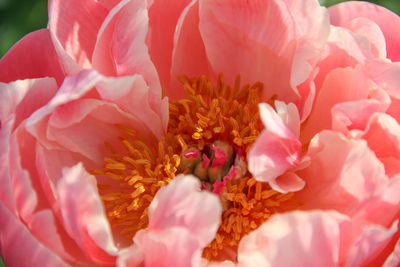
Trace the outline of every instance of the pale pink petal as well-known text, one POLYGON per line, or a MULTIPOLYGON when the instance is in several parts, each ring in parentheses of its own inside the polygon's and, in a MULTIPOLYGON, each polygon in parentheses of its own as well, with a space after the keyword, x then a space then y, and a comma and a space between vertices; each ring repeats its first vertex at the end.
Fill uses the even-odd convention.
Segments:
POLYGON ((91 66, 92 55, 97 38, 98 31, 108 12, 108 11, 100 2, 93 0, 69 0, 65 1, 59 0, 52 0, 49 10, 49 29, 54 35, 54 40, 62 46, 67 55, 81 66, 86 68, 91 66))
POLYGON ((201 257, 202 249, 214 238, 219 225, 222 209, 218 197, 209 192, 201 191, 201 185, 199 180, 192 176, 179 176, 173 179, 171 183, 158 191, 149 208, 149 224, 147 230, 141 230, 134 236, 134 243, 131 247, 124 250, 118 260, 119 266, 129 266, 129 264, 136 266, 142 263, 146 266, 201 266, 201 257))
POLYGON ((340 223, 348 219, 344 216, 334 212, 324 212, 320 211, 306 212, 297 211, 283 214, 275 215, 257 229, 242 239, 239 245, 238 254, 238 259, 239 263, 243 263, 247 266, 257 267, 266 266, 336 266, 339 262, 340 238, 340 223))
POLYGON ((172 99, 180 99, 185 97, 182 84, 178 80, 178 75, 185 75, 189 77, 193 77, 201 75, 210 75, 209 70, 208 62, 204 45, 199 29, 199 3, 197 0, 193 0, 183 11, 178 21, 176 32, 174 38, 174 45, 172 57, 172 64, 170 72, 171 77, 168 80, 169 84, 164 88, 166 95, 172 99))
POLYGON ((103 74, 109 76, 116 76, 137 74, 141 74, 150 88, 150 92, 156 96, 161 97, 161 89, 156 70, 150 58, 145 41, 148 30, 148 16, 147 12, 146 1, 135 0, 131 1, 124 0, 120 2, 109 14, 105 19, 98 33, 98 40, 93 55, 93 67, 98 70, 103 74))
POLYGON ((313 109, 307 121, 304 125, 301 134, 302 143, 307 143, 315 134, 324 129, 330 129, 332 124, 331 110, 333 106, 339 103, 364 99, 368 97, 370 83, 361 69, 359 68, 354 69, 350 68, 340 68, 332 70, 327 76, 316 98, 313 109))
POLYGON ((390 116, 382 113, 378 113, 372 116, 364 133, 361 138, 367 141, 369 147, 374 151, 376 155, 385 165, 385 170, 387 175, 391 176, 400 172, 400 168, 392 168, 400 165, 400 126, 395 119, 390 116), (398 164, 394 164, 395 161, 398 164))
POLYGON ((298 191, 304 188, 306 182, 293 172, 287 172, 282 175, 278 176, 276 179, 271 181, 270 184, 272 188, 277 188, 282 192, 289 192, 298 191))
MULTIPOLYGON (((167 267, 172 266, 183 267, 200 266, 201 258, 201 251, 204 245, 201 244, 195 235, 183 227, 171 227, 158 232, 153 232, 145 233, 142 231, 137 233, 134 239, 135 244, 137 244, 143 252, 143 262, 145 267, 167 267)), ((130 258, 136 254, 135 252, 130 258)))
POLYGON ((121 267, 130 267, 143 266, 143 252, 141 248, 135 245, 123 249, 119 251, 117 260, 116 265, 116 266, 121 267))
POLYGON ((47 29, 43 29, 31 33, 27 35, 19 41, 9 50, 7 54, 2 57, 0 63, 0 82, 8 82, 20 79, 37 78, 45 77, 47 76, 55 78, 58 84, 61 84, 64 78, 64 72, 55 50, 54 46, 51 40, 49 32, 47 29))
POLYGON ((81 164, 78 164, 73 167, 63 169, 63 177, 57 185, 58 200, 63 219, 63 223, 67 232, 77 243, 82 250, 97 264, 113 264, 117 253, 117 249, 114 244, 111 232, 110 226, 107 220, 104 209, 97 190, 95 178, 87 173, 81 164))
MULTIPOLYGON (((169 88, 170 79, 177 80, 174 74, 170 77, 171 74, 172 57, 173 50, 179 50, 179 52, 184 53, 188 50, 180 47, 186 42, 196 42, 200 40, 194 37, 199 36, 198 29, 198 13, 197 16, 197 23, 190 30, 190 37, 183 41, 178 41, 179 49, 174 39, 174 34, 179 34, 180 23, 178 19, 181 21, 186 11, 184 11, 185 7, 192 1, 188 0, 172 0, 168 1, 160 0, 156 0, 148 7, 149 25, 149 29, 146 42, 149 48, 149 53, 152 60, 157 69, 159 75, 163 90, 169 98, 172 94, 165 90, 169 88)), ((191 63, 196 62, 198 65, 197 58, 198 50, 197 53, 191 53, 186 55, 189 56, 185 58, 185 63, 191 63)), ((184 73, 182 72, 178 73, 179 76, 185 74, 191 76, 192 74, 189 69, 184 69, 184 73)), ((172 93, 174 93, 177 88, 172 88, 172 93)), ((202 45, 201 39, 198 45, 202 45)))
POLYGON ((166 133, 168 121, 168 105, 167 98, 162 99, 152 94, 152 90, 145 82, 142 76, 138 75, 128 76, 116 78, 108 78, 97 86, 97 89, 103 99, 108 100, 118 105, 119 108, 131 114, 135 114, 135 116, 149 127, 157 138, 159 138, 166 133), (152 102, 154 97, 159 99, 157 104, 152 102), (119 87, 118 91, 114 90, 119 87))
POLYGON ((322 60, 318 64, 318 73, 315 79, 315 83, 317 92, 321 89, 328 73, 337 68, 355 67, 361 63, 365 63, 368 58, 371 58, 370 47, 369 43, 367 39, 352 32, 344 28, 331 26, 330 34, 324 51, 322 60))
POLYGON ((398 193, 400 189, 400 175, 396 175, 388 181, 380 188, 377 191, 373 196, 365 201, 353 215, 353 217, 361 221, 366 221, 370 223, 378 224, 384 227, 389 228, 398 220, 398 215, 400 211, 400 197, 398 193))
MULTIPOLYGON (((260 135, 250 150, 248 154, 249 170, 256 179, 260 181, 269 182, 274 189, 283 192, 292 191, 301 187, 301 184, 291 183, 292 189, 286 187, 286 190, 279 187, 279 184, 273 182, 277 177, 283 174, 288 170, 298 164, 301 151, 301 144, 292 132, 286 125, 281 118, 269 104, 260 104, 260 115, 265 127, 265 129, 260 135)), ((296 179, 291 179, 292 182, 300 181, 296 179)))
MULTIPOLYGON (((365 266, 373 259, 380 256, 379 255, 390 241, 392 236, 396 233, 397 229, 397 222, 389 229, 379 226, 371 225, 367 226, 363 229, 359 236, 354 242, 350 250, 346 256, 346 266, 365 266)), ((379 266, 376 263, 370 266, 379 266)), ((351 231, 355 231, 352 228, 351 231)), ((343 236, 346 238, 346 235, 343 236)))
POLYGON ((279 101, 275 101, 274 103, 276 110, 277 113, 281 118, 283 122, 291 131, 294 135, 298 138, 300 134, 300 118, 298 110, 296 106, 292 103, 287 104, 287 105, 283 102, 279 101))
POLYGON ((182 176, 174 179, 169 186, 160 189, 153 200, 149 208, 149 217, 150 219, 148 229, 151 231, 156 231, 174 227, 182 227, 188 229, 205 247, 214 237, 219 225, 220 215, 222 211, 219 200, 215 195, 205 191, 200 192, 200 183, 198 179, 190 176, 182 176))
POLYGON ((162 123, 163 118, 159 118, 149 106, 146 96, 146 88, 140 87, 145 83, 138 77, 105 78, 94 71, 86 70, 67 78, 55 97, 44 107, 35 112, 28 120, 27 125, 30 132, 48 149, 63 149, 78 153, 98 163, 102 162, 106 149, 104 145, 105 141, 115 144, 118 140, 119 130, 113 125, 122 124, 132 128, 145 136, 152 136, 146 125, 150 122, 150 126, 155 135, 160 136, 164 130, 162 123), (142 109, 133 108, 128 105, 129 99, 134 99, 133 95, 140 92, 144 98, 136 99, 130 104, 140 103, 142 109), (110 94, 114 84, 119 86, 119 94, 110 94), (122 110, 117 105, 121 105, 122 110), (98 88, 95 91, 96 84, 98 88))
POLYGON ((393 63, 382 60, 369 60, 365 66, 366 72, 371 79, 384 90, 393 98, 400 99, 400 78, 399 80, 400 74, 400 63, 393 63))
POLYGON ((0 121, 6 121, 8 117, 12 114, 15 116, 14 128, 16 128, 23 120, 27 118, 35 111, 46 104, 55 94, 57 90, 57 85, 55 80, 51 78, 40 78, 38 79, 32 79, 20 80, 6 84, 0 83, 0 121))
POLYGON ((331 22, 333 25, 345 27, 350 24, 353 19, 358 18, 367 18, 375 22, 381 29, 385 37, 387 53, 388 58, 394 61, 398 61, 400 58, 400 37, 397 33, 400 26, 400 18, 392 12, 382 7, 366 2, 353 1, 351 2, 346 2, 333 6, 328 9, 330 16, 331 22))
POLYGON ((381 30, 378 25, 374 22, 366 18, 355 18, 347 25, 350 30, 354 33, 358 34, 366 38, 370 42, 371 48, 371 53, 376 57, 382 58, 386 58, 386 47, 385 38, 381 30))
POLYGON ((302 208, 307 209, 334 209, 346 214, 350 214, 356 211, 359 207, 361 203, 370 198, 387 183, 387 179, 383 165, 376 157, 374 152, 369 149, 365 141, 348 139, 343 135, 339 133, 330 131, 323 131, 314 137, 309 146, 307 155, 311 160, 310 165, 295 173, 306 181, 306 188, 296 193, 296 199, 303 203, 302 208))
POLYGON ((52 250, 45 247, 30 233, 29 229, 6 208, 2 202, 0 202, 0 218, 1 216, 0 225, 0 243, 3 261, 8 266, 69 266, 59 258, 52 250))
POLYGON ((222 72, 229 83, 233 84, 236 75, 240 74, 243 81, 252 83, 258 81, 263 82, 266 88, 264 96, 266 100, 276 93, 280 99, 288 101, 296 100, 299 96, 295 87, 306 80, 310 74, 313 61, 320 54, 310 47, 316 48, 322 45, 326 39, 329 31, 329 21, 326 10, 315 1, 237 1, 235 2, 223 0, 219 1, 200 1, 200 30, 204 43, 209 61, 214 72, 222 72))
POLYGON ((381 112, 385 112, 389 107, 391 102, 390 98, 387 93, 382 90, 377 90, 375 94, 371 98, 367 99, 349 102, 340 103, 335 105, 331 110, 332 118, 332 129, 335 130, 345 132, 349 130, 355 129, 364 130, 369 120, 374 113, 381 112))

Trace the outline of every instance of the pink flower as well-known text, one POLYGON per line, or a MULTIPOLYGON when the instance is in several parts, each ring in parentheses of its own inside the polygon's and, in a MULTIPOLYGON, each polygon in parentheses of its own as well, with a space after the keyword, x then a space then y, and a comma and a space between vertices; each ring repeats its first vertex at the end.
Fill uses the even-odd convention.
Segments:
POLYGON ((173 1, 140 1, 51 0, 49 4, 49 28, 29 34, 18 43, 0 60, 0 123, 0 177, 1 253, 6 265, 36 265, 65 266, 69 264, 119 266, 340 266, 379 265, 394 266, 399 263, 400 165, 399 58, 400 18, 383 8, 363 2, 350 2, 324 9, 314 0, 233 1, 229 0, 173 1))

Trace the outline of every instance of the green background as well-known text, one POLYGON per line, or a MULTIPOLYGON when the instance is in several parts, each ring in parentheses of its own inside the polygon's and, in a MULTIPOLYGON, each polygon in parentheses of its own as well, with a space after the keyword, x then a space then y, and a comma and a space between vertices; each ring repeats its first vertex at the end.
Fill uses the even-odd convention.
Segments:
MULTIPOLYGON (((47 0, 0 0, 0 57, 5 54, 12 45, 28 33, 37 29, 45 28, 47 24, 47 0)), ((368 1, 384 6, 400 15, 400 0, 372 0, 368 1)), ((345 2, 342 0, 319 0, 322 5, 329 6, 341 2, 345 2)), ((0 267, 5 266, 0 257, 0 267)))

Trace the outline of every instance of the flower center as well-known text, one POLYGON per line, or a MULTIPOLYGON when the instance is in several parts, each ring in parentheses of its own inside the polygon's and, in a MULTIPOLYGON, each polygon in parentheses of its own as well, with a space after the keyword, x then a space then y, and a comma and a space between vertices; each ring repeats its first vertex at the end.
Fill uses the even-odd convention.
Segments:
MULTIPOLYGON (((158 189, 167 184, 178 174, 193 174, 202 182, 203 190, 208 190, 218 195, 224 210, 221 220, 221 224, 214 241, 205 248, 203 256, 210 260, 234 259, 239 242, 243 236, 255 229, 273 214, 282 211, 284 206, 291 205, 292 194, 281 194, 271 189, 268 184, 257 182, 247 170, 247 153, 263 128, 258 111, 258 105, 261 101, 263 87, 262 83, 240 86, 240 77, 238 76, 233 87, 226 84, 221 74, 215 87, 205 75, 194 78, 180 77, 186 95, 185 99, 170 101, 169 106, 170 117, 166 136, 160 140, 157 145, 148 145, 132 130, 120 125, 116 126, 126 135, 119 139, 126 151, 121 153, 107 144, 112 156, 104 158, 105 164, 104 169, 92 172, 95 174, 110 177, 103 184, 99 184, 99 190, 105 205, 110 222, 114 229, 131 239, 137 231, 146 227, 148 222, 147 209, 158 189)), ((147 143, 158 143, 153 140, 147 143)))

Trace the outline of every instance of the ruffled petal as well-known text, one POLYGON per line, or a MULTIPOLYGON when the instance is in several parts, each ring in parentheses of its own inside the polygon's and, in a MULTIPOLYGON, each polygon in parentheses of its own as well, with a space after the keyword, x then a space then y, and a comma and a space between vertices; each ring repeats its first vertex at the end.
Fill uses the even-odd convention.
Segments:
POLYGON ((355 18, 367 18, 375 22, 381 29, 385 38, 387 55, 392 61, 400 61, 400 37, 397 33, 400 26, 400 18, 395 14, 385 8, 367 2, 355 1, 351 2, 345 2, 333 6, 328 9, 331 21, 331 24, 338 26, 347 27, 355 18))
POLYGON ((4 205, 3 202, 0 202, 0 218, 1 216, 0 225, 0 243, 3 260, 7 266, 48 266, 63 267, 69 266, 64 262, 51 250, 42 245, 30 232, 22 222, 15 217, 4 205))
POLYGON ((368 145, 375 153, 378 158, 384 163, 385 167, 385 171, 387 175, 391 176, 396 174, 400 172, 400 159, 399 161, 400 153, 400 126, 395 119, 388 115, 383 113, 378 113, 372 116, 365 131, 360 138, 361 138, 367 141, 368 145))
POLYGON ((343 135, 339 133, 330 131, 323 131, 314 137, 309 146, 307 155, 311 160, 310 165, 295 173, 303 179, 304 179, 307 185, 304 189, 296 193, 296 198, 303 203, 303 209, 334 209, 346 214, 351 214, 359 209, 361 204, 366 200, 370 198, 377 192, 387 183, 388 179, 385 175, 384 166, 376 157, 374 152, 369 149, 365 141, 348 139, 343 135))
POLYGON ((47 77, 54 77, 59 85, 61 84, 64 78, 64 72, 57 54, 49 34, 49 30, 43 29, 31 33, 27 35, 15 44, 1 60, 0 63, 0 82, 8 82, 22 79, 47 77))
POLYGON ((145 41, 148 30, 148 17, 146 1, 135 0, 131 1, 126 0, 120 2, 109 14, 105 19, 98 33, 98 40, 93 55, 93 67, 103 74, 109 76, 117 76, 139 74, 143 76, 150 88, 150 92, 156 96, 161 97, 161 89, 156 69, 151 61, 145 41))
POLYGON ((340 223, 346 220, 346 217, 334 212, 323 212, 319 211, 307 212, 296 211, 284 214, 275 215, 257 229, 244 237, 240 243, 238 251, 238 261, 248 266, 331 266, 337 266, 339 262, 340 236, 340 223))
POLYGON ((72 59, 82 67, 85 68, 91 67, 92 56, 97 37, 98 31, 108 12, 108 11, 99 1, 91 0, 69 0, 65 1, 59 0, 52 0, 51 4, 49 7, 49 30, 53 33, 55 42, 59 44, 71 59, 72 59))
POLYGON ((122 124, 131 128, 146 136, 152 136, 151 132, 146 125, 152 128, 154 135, 159 136, 163 133, 164 126, 161 118, 149 107, 146 88, 142 87, 143 83, 139 76, 133 77, 106 78, 91 70, 85 70, 76 75, 67 78, 55 97, 44 107, 36 111, 29 119, 27 123, 28 130, 48 149, 61 149, 79 153, 96 162, 101 163, 106 150, 104 144, 105 140, 112 144, 118 141, 118 129, 113 125, 122 124), (133 103, 140 105, 143 109, 132 108, 128 102, 133 99, 135 93, 142 93, 144 98, 134 99, 133 103), (112 87, 116 84, 120 87, 119 94, 111 94, 112 87), (93 89, 97 85, 97 91, 93 89))
MULTIPOLYGON (((289 192, 303 187, 305 185, 298 179, 288 179, 291 177, 286 177, 285 189, 278 186, 280 184, 274 181, 277 177, 283 174, 290 169, 298 164, 299 159, 301 152, 301 144, 292 132, 283 121, 281 117, 277 114, 271 106, 267 104, 260 104, 260 112, 261 118, 265 126, 265 130, 260 135, 249 151, 248 156, 249 170, 256 179, 260 181, 269 182, 273 189, 282 192, 289 192)), ((293 121, 299 121, 298 112, 295 120, 293 121)), ((288 117, 291 114, 286 113, 288 117)), ((291 121, 292 119, 287 119, 287 121, 291 121)), ((281 116, 285 117, 282 113, 281 116)))
POLYGON ((332 124, 332 119, 331 110, 333 106, 339 103, 364 99, 368 99, 369 88, 371 84, 361 69, 359 68, 354 69, 350 68, 338 68, 331 71, 326 77, 322 87, 319 92, 316 98, 313 109, 307 121, 304 125, 301 134, 302 143, 306 143, 317 133, 324 129, 330 129, 332 124))
POLYGON ((78 164, 73 167, 63 169, 63 177, 59 182, 57 186, 58 202, 59 203, 64 225, 67 232, 77 243, 82 250, 96 263, 109 265, 114 263, 117 250, 114 244, 109 223, 108 223, 102 203, 98 194, 95 178, 87 173, 81 164, 78 164))

